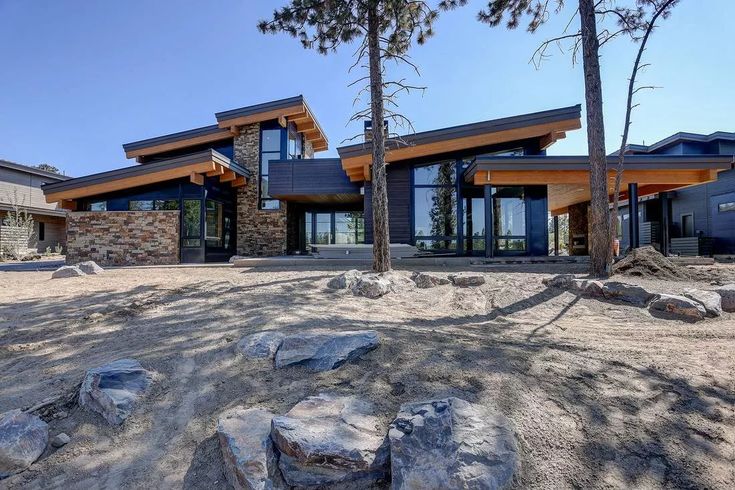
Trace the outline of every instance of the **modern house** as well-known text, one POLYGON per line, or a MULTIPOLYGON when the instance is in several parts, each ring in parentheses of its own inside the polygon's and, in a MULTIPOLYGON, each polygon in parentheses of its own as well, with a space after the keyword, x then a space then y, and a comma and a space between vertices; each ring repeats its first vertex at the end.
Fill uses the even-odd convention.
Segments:
POLYGON ((41 188, 43 184, 50 184, 67 181, 68 177, 36 168, 0 159, 0 241, 8 240, 15 235, 14 231, 2 225, 8 212, 14 211, 15 205, 31 215, 34 221, 33 236, 26 240, 28 248, 42 253, 49 247, 54 248, 65 245, 66 236, 65 229, 65 221, 66 211, 60 208, 58 203, 47 203, 41 188))
MULTIPOLYGON (((717 179, 708 183, 668 191, 664 190, 639 198, 638 210, 639 224, 638 240, 640 245, 651 244, 668 253, 684 255, 735 255, 735 169, 718 173, 717 179)), ((717 132, 707 135, 681 132, 668 137, 651 145, 627 145, 625 155, 722 155, 735 158, 735 133, 717 132)), ((620 209, 620 226, 621 247, 625 248, 630 245, 630 228, 626 223, 630 215, 629 205, 620 209)))
MULTIPOLYGON (((306 252, 310 244, 350 244, 372 242, 371 175, 371 141, 337 148, 338 158, 314 158, 315 154, 328 148, 328 138, 302 96, 216 113, 213 125, 122 145, 128 158, 136 158, 136 165, 44 186, 46 199, 68 209, 68 262, 90 258, 104 264, 139 264, 222 261, 234 254, 260 256, 306 252)), ((414 244, 421 252, 487 256, 508 255, 547 255, 549 249, 548 216, 569 213, 574 253, 585 254, 588 231, 589 164, 586 156, 562 157, 546 155, 546 149, 570 131, 581 128, 579 105, 411 134, 389 141, 386 153, 391 242, 414 244)), ((629 155, 624 180, 630 191, 641 196, 716 180, 719 172, 733 169, 732 158, 720 155, 636 155, 629 155)), ((611 156, 609 164, 611 178, 616 161, 611 156)))

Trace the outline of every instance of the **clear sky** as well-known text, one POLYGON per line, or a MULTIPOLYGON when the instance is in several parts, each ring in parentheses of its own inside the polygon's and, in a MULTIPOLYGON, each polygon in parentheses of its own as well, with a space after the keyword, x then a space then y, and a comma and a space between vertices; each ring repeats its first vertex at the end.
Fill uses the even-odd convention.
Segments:
MULTIPOLYGON (((124 0, 0 0, 0 157, 25 164, 50 163, 75 176, 132 165, 125 157, 120 144, 215 123, 213 113, 303 93, 330 139, 330 150, 319 155, 332 156, 342 140, 361 131, 361 122, 346 126, 357 90, 347 84, 359 75, 346 73, 355 47, 345 46, 335 55, 323 56, 303 49, 297 41, 285 35, 261 35, 255 23, 285 1, 255 0, 124 0)), ((562 31, 570 12, 557 17, 535 35, 478 24, 474 16, 484 2, 471 0, 463 9, 445 14, 436 25, 436 36, 411 52, 423 75, 409 80, 428 87, 425 93, 401 97, 401 109, 419 131, 584 103, 581 66, 572 66, 570 55, 557 52, 537 70, 528 61, 539 42, 562 31)), ((663 88, 639 94, 630 141, 652 143, 678 131, 702 132, 735 131, 735 44, 732 37, 735 0, 684 0, 654 35, 644 60, 651 63, 641 81, 663 88)), ((604 48, 602 61, 608 153, 619 146, 627 79, 636 47, 624 39, 604 48)), ((585 129, 573 132, 549 150, 554 154, 586 154, 585 129)), ((406 71, 391 69, 391 76, 400 77, 406 71)))

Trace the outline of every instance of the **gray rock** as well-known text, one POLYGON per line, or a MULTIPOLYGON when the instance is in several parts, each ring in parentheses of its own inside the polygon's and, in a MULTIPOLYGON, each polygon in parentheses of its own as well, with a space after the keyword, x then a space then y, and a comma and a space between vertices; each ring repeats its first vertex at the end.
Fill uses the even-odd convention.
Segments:
POLYGON ((413 280, 417 287, 423 289, 437 287, 435 286, 450 284, 451 280, 430 273, 420 272, 415 272, 412 277, 413 280))
POLYGON ((228 481, 235 489, 262 490, 267 490, 284 487, 278 468, 277 456, 270 438, 271 424, 274 415, 264 409, 254 408, 246 409, 241 407, 229 410, 220 415, 217 426, 217 433, 225 465, 225 473, 228 481))
POLYGON ((359 280, 362 276, 362 273, 358 270, 353 269, 340 274, 334 277, 327 282, 327 287, 331 289, 351 289, 359 280))
POLYGON ((576 278, 573 274, 562 274, 549 278, 545 278, 541 281, 545 286, 565 289, 569 289, 576 278))
POLYGON ((81 386, 79 401, 79 405, 100 414, 112 425, 119 425, 130 415, 136 406, 139 399, 149 387, 152 381, 152 374, 144 369, 137 360, 129 359, 121 359, 93 369, 88 370, 81 386))
POLYGON ((406 290, 414 289, 416 285, 412 279, 404 272, 392 270, 391 271, 385 272, 379 274, 380 277, 387 280, 390 284, 390 292, 399 293, 406 290))
POLYGON ((324 371, 334 369, 348 361, 356 358, 377 347, 379 343, 379 337, 377 332, 372 330, 350 331, 315 330, 295 334, 284 338, 275 356, 275 365, 277 369, 292 365, 302 365, 314 371, 324 371))
POLYGON ((273 359, 285 336, 282 332, 269 331, 265 331, 243 337, 237 344, 237 350, 247 358, 264 358, 273 359))
POLYGON ((509 487, 518 464, 518 449, 513 429, 505 417, 486 408, 454 397, 445 399, 407 404, 402 406, 389 431, 393 489, 501 489, 509 487))
POLYGON ((721 306, 723 311, 728 312, 735 312, 735 283, 726 285, 720 287, 715 290, 721 297, 721 306))
POLYGON ((656 296, 639 286, 623 283, 611 281, 604 284, 602 288, 602 295, 607 299, 620 301, 629 303, 636 306, 645 307, 656 296))
POLYGON ((51 440, 51 444, 54 448, 58 448, 62 447, 70 442, 70 437, 65 433, 61 433, 57 435, 51 440))
POLYGON ((589 279, 574 279, 571 284, 571 289, 575 291, 593 296, 603 296, 603 292, 604 284, 600 281, 589 279))
POLYGON ((0 414, 0 479, 4 478, 23 471, 39 458, 46 448, 48 441, 48 425, 37 416, 25 413, 18 409, 0 414))
POLYGON ((97 264, 96 262, 92 261, 84 261, 75 265, 86 274, 91 275, 96 275, 104 272, 104 269, 97 264))
POLYGON ((665 313, 670 316, 679 318, 684 320, 695 321, 704 320, 706 313, 705 306, 696 301, 683 296, 664 294, 660 294, 650 303, 649 308, 652 311, 656 311, 665 313))
POLYGON ((455 286, 462 287, 474 287, 483 285, 486 281, 484 276, 480 274, 462 273, 458 274, 450 275, 449 278, 455 286))
POLYGON ((352 286, 352 291, 354 295, 362 296, 374 299, 381 297, 391 291, 392 284, 386 279, 372 274, 363 276, 352 286))
POLYGON ((234 255, 229 258, 229 263, 233 264, 236 260, 240 260, 250 258, 247 256, 238 255, 234 255))
POLYGON ((695 289, 691 289, 684 291, 683 295, 688 298, 700 303, 705 309, 707 316, 712 317, 718 317, 722 315, 722 299, 718 292, 695 289))
POLYGON ((351 396, 340 397, 321 394, 306 399, 294 406, 285 416, 273 417, 271 437, 280 453, 279 467, 287 484, 299 488, 348 488, 352 489, 371 488, 389 477, 389 454, 386 434, 387 428, 382 428, 372 404, 351 396))
POLYGON ((51 274, 52 279, 59 278, 80 277, 87 275, 79 267, 75 266, 68 266, 66 265, 59 268, 51 274))

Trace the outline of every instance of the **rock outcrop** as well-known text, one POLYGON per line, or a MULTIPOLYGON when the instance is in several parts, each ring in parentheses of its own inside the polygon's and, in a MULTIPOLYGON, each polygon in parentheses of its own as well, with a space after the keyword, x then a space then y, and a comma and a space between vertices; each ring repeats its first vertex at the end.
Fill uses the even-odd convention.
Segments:
POLYGON ((422 288, 423 289, 437 287, 435 286, 450 284, 451 280, 439 276, 434 274, 422 272, 416 272, 412 275, 412 279, 418 288, 422 288))
POLYGON ((377 347, 379 343, 379 337, 377 332, 372 330, 348 331, 316 330, 291 335, 284 338, 275 356, 275 364, 277 369, 293 365, 302 365, 314 371, 324 371, 334 369, 351 360, 356 358, 377 347))
POLYGON ((25 413, 18 409, 0 414, 0 480, 23 471, 39 458, 46 448, 49 439, 48 430, 48 425, 37 416, 25 413))
POLYGON ((672 317, 688 321, 696 321, 703 320, 706 315, 705 307, 700 303, 687 297, 675 295, 661 294, 655 297, 648 307, 651 312, 660 312, 672 317))
POLYGON ((602 294, 606 299, 619 301, 629 303, 641 307, 645 307, 656 296, 642 287, 625 283, 611 281, 604 284, 602 288, 602 294))
POLYGON ((149 387, 152 381, 152 374, 143 368, 138 361, 131 359, 121 359, 93 369, 88 370, 81 386, 79 401, 80 406, 101 414, 110 425, 118 425, 128 418, 136 406, 140 398, 149 387))
POLYGON ((66 265, 59 268, 53 272, 51 277, 52 279, 61 278, 79 277, 87 275, 78 267, 76 266, 70 266, 66 265))
POLYGON ((682 295, 701 304, 704 306, 707 316, 712 317, 717 317, 721 316, 723 311, 722 306, 722 298, 716 291, 710 291, 694 289, 685 290, 682 295))
POLYGON ((80 270, 86 274, 91 275, 95 275, 103 273, 104 269, 95 262, 90 260, 91 261, 87 261, 81 262, 76 265, 80 270))
POLYGON ((352 289, 362 276, 362 273, 358 270, 353 269, 340 274, 334 277, 327 282, 327 287, 331 289, 352 289))
POLYGON ((389 280, 374 274, 362 275, 352 287, 352 291, 354 295, 362 296, 373 299, 376 299, 386 294, 392 290, 392 285, 389 280))
POLYGON ((715 291, 720 295, 721 299, 721 306, 724 312, 735 312, 735 283, 719 287, 715 291))
POLYGON ((486 281, 484 276, 480 274, 464 273, 454 274, 449 276, 449 278, 454 285, 458 287, 475 287, 483 285, 486 281))
POLYGON ((243 337, 237 344, 237 350, 247 358, 264 358, 273 359, 285 336, 283 333, 272 331, 260 332, 243 337))

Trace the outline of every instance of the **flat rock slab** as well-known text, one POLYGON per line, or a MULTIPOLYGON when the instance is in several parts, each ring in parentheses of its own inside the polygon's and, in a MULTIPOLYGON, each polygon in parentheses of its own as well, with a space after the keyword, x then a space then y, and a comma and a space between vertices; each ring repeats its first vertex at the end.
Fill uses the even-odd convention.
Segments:
POLYGON ((387 427, 381 427, 372 404, 352 396, 337 397, 325 393, 302 400, 285 415, 273 418, 271 437, 280 453, 279 467, 287 484, 299 488, 348 488, 353 489, 370 488, 387 479, 389 472, 389 460, 387 427))
POLYGON ((486 281, 484 276, 480 274, 473 274, 463 273, 461 274, 450 275, 449 278, 454 285, 458 287, 475 287, 483 285, 486 281))
POLYGON ((91 275, 95 275, 99 274, 104 273, 104 269, 95 262, 93 261, 84 261, 75 265, 86 274, 91 275))
POLYGON ((721 316, 723 311, 721 295, 714 291, 710 291, 694 289, 685 290, 682 295, 701 304, 704 306, 707 316, 712 317, 717 317, 721 316))
POLYGON ((293 365, 302 365, 314 371, 325 371, 337 368, 346 362, 354 359, 377 347, 379 343, 379 337, 377 332, 373 330, 343 331, 315 330, 292 335, 284 338, 275 356, 275 365, 277 369, 293 365))
POLYGON ((656 311, 664 313, 669 316, 688 321, 696 321, 703 320, 707 314, 705 308, 701 303, 683 296, 664 294, 660 294, 650 303, 649 308, 652 312, 656 311))
POLYGON ((721 297, 721 306, 723 311, 728 312, 735 312, 735 284, 728 284, 720 287, 715 290, 721 297))
POLYGON ((362 296, 373 299, 376 299, 388 293, 392 290, 393 286, 389 280, 374 274, 370 274, 368 275, 363 275, 352 287, 353 294, 357 296, 362 296))
POLYGON ((81 386, 79 402, 81 406, 100 414, 112 425, 119 425, 130 415, 136 406, 139 399, 149 387, 152 381, 152 374, 143 368, 138 361, 131 359, 121 359, 93 369, 88 370, 81 386))
POLYGON ((0 414, 0 479, 4 478, 23 471, 39 458, 46 448, 49 439, 48 430, 48 425, 37 416, 25 413, 18 409, 0 414))
POLYGON ((340 274, 334 277, 327 282, 327 287, 331 289, 352 289, 362 276, 362 272, 358 270, 353 269, 340 274))
POLYGON ((264 358, 273 359, 285 336, 284 334, 279 332, 266 331, 256 333, 242 338, 237 345, 237 350, 247 358, 264 358))
POLYGON ((270 438, 271 424, 274 415, 266 410, 258 408, 245 409, 241 407, 229 410, 220 415, 217 426, 217 433, 225 465, 225 471, 228 482, 236 489, 259 490, 268 490, 284 487, 278 466, 277 456, 270 438))
POLYGON ((632 304, 636 306, 643 307, 647 306, 650 301, 656 296, 639 286, 618 282, 611 281, 604 284, 602 288, 602 295, 607 299, 620 301, 632 304))
POLYGON ((422 288, 423 289, 437 287, 435 286, 450 284, 451 280, 439 276, 434 274, 422 272, 417 272, 412 275, 412 279, 418 288, 422 288))
POLYGON ((80 277, 87 275, 79 267, 75 266, 62 266, 52 273, 52 279, 59 278, 80 277))
POLYGON ((508 420, 501 414, 494 412, 484 407, 454 397, 443 399, 402 405, 397 417, 391 425, 389 433, 393 489, 443 489, 501 489, 509 487, 518 464, 518 450, 514 432, 508 420))

